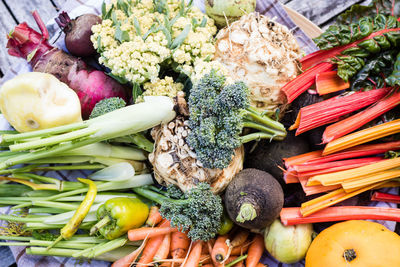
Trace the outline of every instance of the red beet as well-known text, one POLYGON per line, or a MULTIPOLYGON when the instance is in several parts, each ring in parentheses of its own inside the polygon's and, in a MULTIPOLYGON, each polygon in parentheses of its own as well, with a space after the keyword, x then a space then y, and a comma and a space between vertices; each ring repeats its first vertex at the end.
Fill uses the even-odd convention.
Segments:
POLYGON ((85 14, 71 20, 66 12, 62 12, 59 17, 55 19, 60 28, 64 31, 65 35, 65 44, 67 49, 72 55, 85 57, 86 56, 94 55, 96 52, 90 39, 92 33, 91 29, 93 25, 99 24, 102 21, 100 17, 94 14, 85 14))
POLYGON ((25 22, 18 25, 10 35, 7 45, 8 51, 10 55, 27 59, 34 71, 50 73, 57 77, 61 81, 65 83, 76 92, 81 102, 82 114, 84 120, 88 118, 96 103, 103 99, 111 97, 119 97, 129 102, 129 94, 126 87, 104 73, 89 66, 81 59, 68 54, 57 48, 52 47, 48 42, 48 32, 44 24, 35 10, 33 15, 42 33, 42 34, 32 29, 25 22))

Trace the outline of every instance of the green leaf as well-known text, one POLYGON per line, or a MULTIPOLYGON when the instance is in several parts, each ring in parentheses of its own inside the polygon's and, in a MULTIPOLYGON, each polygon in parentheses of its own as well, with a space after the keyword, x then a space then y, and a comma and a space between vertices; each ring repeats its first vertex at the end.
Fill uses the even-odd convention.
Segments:
POLYGON ((103 19, 107 11, 106 9, 106 5, 105 1, 104 1, 101 7, 102 13, 102 17, 103 19))
POLYGON ((132 93, 132 97, 133 103, 135 103, 137 98, 141 95, 143 94, 143 92, 139 84, 138 83, 134 83, 133 86, 132 93))
POLYGON ((205 27, 207 23, 207 19, 204 15, 203 18, 199 26, 200 27, 205 27))
POLYGON ((39 47, 37 46, 32 52, 27 55, 27 62, 30 62, 37 52, 39 47))
POLYGON ((185 27, 182 31, 173 41, 170 47, 172 49, 176 49, 180 47, 185 40, 189 33, 191 29, 191 24, 189 24, 185 26, 185 27))
POLYGON ((126 31, 121 30, 119 25, 117 25, 114 38, 120 42, 121 43, 125 42, 130 40, 130 37, 128 32, 126 31))
POLYGON ((143 35, 142 39, 145 41, 149 35, 157 31, 156 25, 154 23, 147 32, 143 35))
POLYGON ((102 19, 104 20, 112 18, 111 17, 113 12, 114 6, 115 5, 111 5, 110 9, 106 12, 102 19))
POLYGON ((385 81, 386 81, 388 85, 393 86, 397 85, 398 87, 400 84, 400 53, 398 53, 396 59, 395 63, 394 64, 393 71, 389 77, 387 77, 385 81))
POLYGON ((117 20, 116 14, 113 10, 111 13, 111 18, 113 22, 113 25, 119 25, 118 18, 117 20))
POLYGON ((117 81, 121 84, 127 84, 128 82, 128 80, 126 78, 117 76, 115 75, 110 72, 105 74, 107 74, 107 75, 111 77, 117 81))
POLYGON ((141 35, 141 30, 139 22, 135 16, 134 18, 134 25, 136 32, 137 35, 141 36, 142 34, 141 35))
POLYGON ((97 39, 97 51, 98 53, 102 53, 103 51, 101 44, 101 36, 99 35, 97 39))

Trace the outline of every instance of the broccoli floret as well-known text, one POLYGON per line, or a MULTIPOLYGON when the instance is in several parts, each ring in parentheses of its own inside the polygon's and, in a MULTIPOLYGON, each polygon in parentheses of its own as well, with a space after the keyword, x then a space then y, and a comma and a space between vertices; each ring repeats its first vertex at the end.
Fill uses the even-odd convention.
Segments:
POLYGON ((254 140, 264 138, 272 140, 280 140, 284 139, 286 135, 286 131, 283 125, 278 122, 259 112, 250 106, 248 97, 249 91, 245 83, 240 81, 227 85, 225 84, 226 78, 218 74, 214 69, 210 73, 205 75, 195 84, 191 90, 188 103, 190 112, 189 125, 191 131, 188 136, 187 141, 190 146, 194 148, 198 159, 202 162, 203 166, 207 168, 217 168, 222 169, 228 166, 232 159, 235 149, 244 143, 254 140), (245 135, 241 135, 244 127, 252 128, 259 131, 245 135))
POLYGON ((198 185, 187 192, 179 194, 176 187, 175 189, 169 188, 167 193, 164 195, 157 192, 158 190, 151 187, 143 187, 133 188, 133 191, 140 195, 149 199, 161 205, 160 212, 162 216, 171 221, 171 226, 176 227, 182 231, 188 230, 188 236, 193 240, 201 240, 206 241, 214 237, 220 228, 223 209, 221 197, 212 193, 210 185, 206 183, 199 183, 198 185), (180 198, 178 199, 170 197, 173 195, 180 198))
POLYGON ((126 102, 121 98, 117 97, 113 97, 109 98, 103 99, 97 103, 96 104, 91 113, 89 117, 91 119, 105 114, 115 110, 126 106, 126 102))

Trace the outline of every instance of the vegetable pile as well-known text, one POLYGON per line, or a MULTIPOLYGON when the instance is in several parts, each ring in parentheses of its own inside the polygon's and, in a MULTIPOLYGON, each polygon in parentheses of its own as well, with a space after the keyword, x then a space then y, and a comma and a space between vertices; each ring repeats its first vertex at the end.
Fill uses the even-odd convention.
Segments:
POLYGON ((400 203, 400 196, 375 190, 400 187, 400 55, 399 51, 400 27, 395 1, 375 1, 369 6, 355 6, 341 15, 337 22, 314 40, 320 50, 301 58, 302 52, 290 30, 274 20, 254 12, 255 1, 207 1, 207 13, 202 13, 191 1, 177 0, 114 0, 102 5, 101 16, 87 13, 72 19, 64 11, 55 19, 64 35, 67 52, 50 45, 48 32, 36 11, 32 13, 41 33, 22 23, 9 33, 7 47, 10 55, 25 58, 34 72, 16 76, 0 87, 0 111, 15 130, 0 132, 0 205, 11 206, 9 214, 0 214, 0 220, 7 221, 0 229, 0 245, 25 246, 27 254, 68 257, 84 260, 97 259, 113 262, 113 267, 144 266, 182 266, 187 267, 238 266, 265 267, 264 253, 282 263, 291 264, 305 260, 304 266, 399 265, 399 257, 392 251, 399 248, 400 236, 379 224, 363 220, 384 220, 400 222, 400 208, 366 205, 378 202, 400 203), (79 177, 53 178, 54 171, 79 170, 79 177), (327 222, 346 221, 327 227, 327 222), (342 205, 347 199, 352 205, 342 205))

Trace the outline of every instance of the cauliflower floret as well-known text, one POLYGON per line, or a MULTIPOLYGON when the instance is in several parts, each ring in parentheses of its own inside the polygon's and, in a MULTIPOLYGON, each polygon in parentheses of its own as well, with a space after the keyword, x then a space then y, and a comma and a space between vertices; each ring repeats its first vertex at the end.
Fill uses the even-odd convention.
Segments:
POLYGON ((113 74, 133 83, 143 84, 148 81, 154 81, 158 78, 161 64, 167 62, 172 65, 175 71, 182 72, 188 75, 192 73, 196 60, 212 60, 215 51, 214 44, 214 36, 217 30, 213 20, 209 18, 197 8, 186 4, 182 7, 181 0, 154 1, 150 0, 143 0, 139 1, 133 0, 113 0, 111 4, 107 4, 102 16, 103 22, 92 27, 92 33, 91 40, 100 55, 100 63, 111 69, 113 74), (170 24, 166 25, 167 20, 170 24))
POLYGON ((143 85, 144 90, 145 90, 143 94, 137 98, 136 102, 142 102, 144 96, 162 96, 175 97, 179 91, 182 91, 184 86, 182 83, 175 83, 172 77, 166 76, 162 79, 157 78, 156 80, 152 82, 148 82, 143 85))

